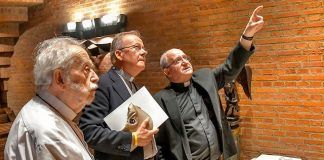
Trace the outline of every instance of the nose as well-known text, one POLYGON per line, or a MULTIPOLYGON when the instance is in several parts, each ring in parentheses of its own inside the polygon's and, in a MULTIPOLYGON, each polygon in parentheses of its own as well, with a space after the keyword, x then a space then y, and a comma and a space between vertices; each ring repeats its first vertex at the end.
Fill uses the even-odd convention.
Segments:
POLYGON ((184 58, 181 59, 181 64, 185 64, 186 65, 190 64, 190 61, 184 58))
POLYGON ((140 55, 146 56, 148 53, 148 51, 143 48, 141 48, 140 52, 141 50, 140 55))
POLYGON ((91 82, 96 83, 98 83, 99 79, 98 75, 94 72, 95 71, 91 69, 91 74, 92 72, 91 79, 90 77, 91 82))

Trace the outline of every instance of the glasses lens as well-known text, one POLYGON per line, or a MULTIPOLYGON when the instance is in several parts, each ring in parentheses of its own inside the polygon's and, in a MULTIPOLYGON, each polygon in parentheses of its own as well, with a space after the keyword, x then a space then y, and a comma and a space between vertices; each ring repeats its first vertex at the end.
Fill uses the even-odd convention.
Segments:
POLYGON ((192 59, 188 56, 184 56, 186 57, 182 58, 190 62, 191 60, 192 59))
POLYGON ((143 46, 144 47, 136 46, 136 51, 139 51, 144 50, 142 51, 147 52, 146 48, 143 46))

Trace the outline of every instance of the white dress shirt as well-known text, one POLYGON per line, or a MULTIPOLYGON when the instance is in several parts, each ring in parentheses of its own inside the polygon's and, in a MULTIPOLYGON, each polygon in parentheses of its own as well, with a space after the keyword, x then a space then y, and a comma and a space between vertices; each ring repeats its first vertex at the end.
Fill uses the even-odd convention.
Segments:
POLYGON ((77 116, 72 110, 56 97, 46 91, 42 91, 32 98, 21 110, 14 121, 8 136, 4 152, 4 158, 7 160, 28 160, 51 160, 53 159, 57 160, 61 159, 72 160, 91 160, 92 156, 88 150, 86 144, 80 136, 79 129, 74 127, 72 120, 77 116))

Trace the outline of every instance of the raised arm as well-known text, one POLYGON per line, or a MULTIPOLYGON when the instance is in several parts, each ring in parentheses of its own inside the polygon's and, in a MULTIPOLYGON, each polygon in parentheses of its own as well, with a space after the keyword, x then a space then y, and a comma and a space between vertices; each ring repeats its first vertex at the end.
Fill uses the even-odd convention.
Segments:
POLYGON ((247 50, 249 51, 251 47, 252 43, 252 40, 255 34, 256 33, 260 30, 261 30, 264 24, 263 17, 259 15, 258 14, 263 7, 264 6, 258 6, 253 12, 245 29, 240 39, 240 42, 243 47, 247 50), (243 36, 247 37, 246 39, 244 38, 243 37, 243 36))
POLYGON ((253 48, 252 41, 254 36, 258 31, 262 29, 264 23, 263 18, 263 17, 258 15, 259 11, 263 8, 263 6, 259 6, 254 10, 244 31, 240 39, 240 42, 230 53, 224 64, 219 67, 214 69, 213 71, 216 81, 217 81, 218 89, 220 89, 224 87, 225 83, 229 82, 235 79, 240 72, 251 55, 254 51, 254 46, 253 48))

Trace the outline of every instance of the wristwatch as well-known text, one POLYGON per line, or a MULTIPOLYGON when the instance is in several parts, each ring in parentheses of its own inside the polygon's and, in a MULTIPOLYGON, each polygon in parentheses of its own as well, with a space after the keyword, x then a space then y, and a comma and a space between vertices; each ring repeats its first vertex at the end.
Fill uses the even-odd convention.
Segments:
POLYGON ((252 37, 248 37, 243 34, 242 33, 242 38, 249 41, 253 40, 253 35, 252 37))

